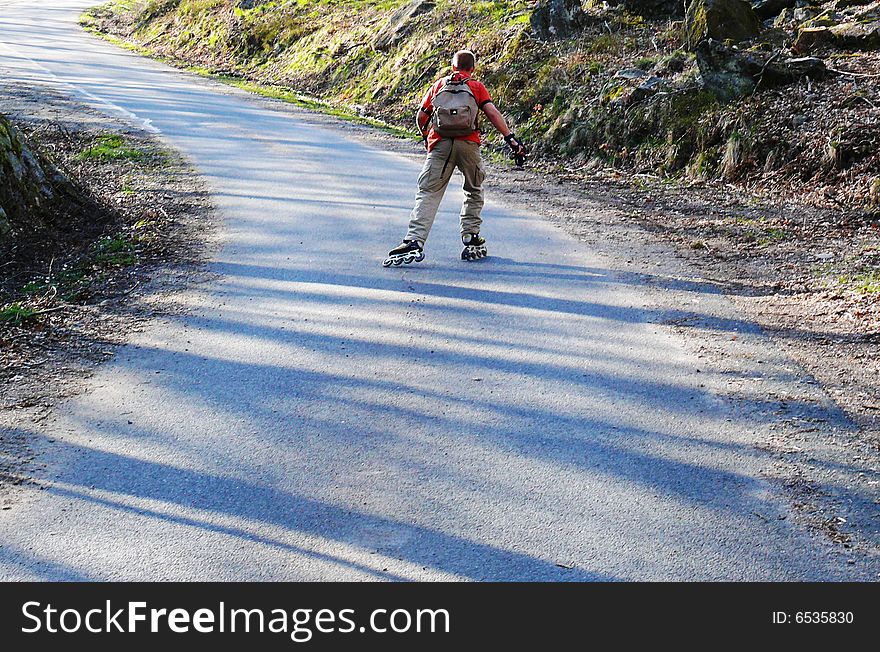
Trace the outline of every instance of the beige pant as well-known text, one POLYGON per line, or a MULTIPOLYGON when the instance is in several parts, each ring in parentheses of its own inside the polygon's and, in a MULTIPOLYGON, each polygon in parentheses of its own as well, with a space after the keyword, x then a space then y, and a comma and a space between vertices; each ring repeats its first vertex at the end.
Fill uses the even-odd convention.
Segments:
POLYGON ((480 146, 475 143, 463 140, 444 139, 428 153, 418 181, 418 189, 415 206, 411 214, 406 240, 416 240, 424 246, 447 186, 455 168, 459 169, 464 177, 463 187, 465 198, 460 214, 462 234, 479 233, 482 220, 480 214, 484 203, 482 184, 485 178, 485 172, 480 154, 480 146))

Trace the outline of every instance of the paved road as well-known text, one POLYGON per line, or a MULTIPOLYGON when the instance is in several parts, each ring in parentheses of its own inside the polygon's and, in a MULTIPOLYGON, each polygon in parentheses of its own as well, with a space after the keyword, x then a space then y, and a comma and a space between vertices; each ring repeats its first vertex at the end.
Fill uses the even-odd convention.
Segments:
POLYGON ((381 256, 403 233, 419 162, 354 141, 348 133, 124 52, 79 31, 74 20, 92 0, 53 0, 42 2, 0 2, 0 68, 24 83, 47 83, 139 126, 148 126, 188 156, 208 181, 224 221, 224 245, 210 265, 217 279, 183 298, 195 307, 191 316, 157 321, 96 374, 84 394, 61 407, 42 447, 50 472, 17 509, 0 513, 0 579, 406 579, 597 580, 661 579, 841 579, 858 575, 829 544, 793 523, 784 502, 760 476, 767 461, 753 445, 768 423, 736 411, 717 391, 712 372, 674 330, 657 325, 649 290, 556 227, 527 214, 489 203, 485 214, 493 257, 477 265, 457 261, 456 193, 449 193, 420 269, 381 269, 381 256))

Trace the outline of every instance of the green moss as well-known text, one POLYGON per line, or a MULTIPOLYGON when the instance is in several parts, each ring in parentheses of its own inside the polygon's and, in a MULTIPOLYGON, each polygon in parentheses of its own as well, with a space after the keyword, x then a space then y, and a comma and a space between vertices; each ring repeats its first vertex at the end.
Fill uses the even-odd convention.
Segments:
POLYGON ((604 105, 608 105, 621 98, 625 92, 627 87, 625 83, 616 83, 616 82, 608 85, 601 95, 601 103, 604 105))
POLYGON ((769 228, 764 231, 764 233, 756 238, 757 244, 762 247, 767 247, 786 239, 789 234, 784 229, 778 228, 769 228))
POLYGON ((712 151, 699 151, 696 155, 687 169, 687 175, 695 179, 706 180, 712 178, 717 172, 717 160, 712 151))
POLYGON ((102 238, 93 246, 93 255, 91 261, 93 265, 99 268, 105 267, 128 266, 135 264, 138 260, 137 252, 138 244, 138 237, 127 234, 119 234, 115 236, 102 238))
POLYGON ((687 18, 684 23, 684 40, 689 48, 694 48, 697 44, 708 31, 708 18, 705 4, 702 2, 692 2, 688 7, 687 14, 687 18))
POLYGON ((880 268, 872 268, 863 272, 849 275, 842 276, 839 280, 840 284, 852 289, 858 292, 868 294, 880 294, 880 268))
POLYGON ((143 151, 127 146, 122 136, 111 134, 107 134, 98 137, 96 141, 80 152, 75 157, 76 160, 92 160, 102 162, 121 160, 131 160, 138 161, 146 157, 143 151))
POLYGON ((875 178, 870 182, 869 189, 869 197, 872 204, 880 206, 880 178, 875 178))
POLYGON ((182 15, 203 13, 223 6, 227 4, 226 0, 183 0, 178 3, 178 12, 182 15))
POLYGON ((34 318, 37 312, 19 303, 12 303, 0 308, 0 322, 10 322, 18 324, 26 320, 34 318))
POLYGON ((616 52, 621 48, 624 42, 622 37, 617 33, 602 34, 593 39, 587 46, 587 51, 594 54, 616 52))

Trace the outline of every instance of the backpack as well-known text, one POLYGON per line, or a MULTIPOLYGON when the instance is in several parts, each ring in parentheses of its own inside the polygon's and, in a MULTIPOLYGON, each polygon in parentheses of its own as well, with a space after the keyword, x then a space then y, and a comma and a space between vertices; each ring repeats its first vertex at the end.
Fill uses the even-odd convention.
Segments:
POLYGON ((433 110, 431 117, 431 125, 437 134, 445 138, 454 138, 469 135, 477 130, 478 106, 475 96, 468 84, 469 78, 463 78, 453 75, 445 79, 444 84, 437 93, 432 100, 433 110))

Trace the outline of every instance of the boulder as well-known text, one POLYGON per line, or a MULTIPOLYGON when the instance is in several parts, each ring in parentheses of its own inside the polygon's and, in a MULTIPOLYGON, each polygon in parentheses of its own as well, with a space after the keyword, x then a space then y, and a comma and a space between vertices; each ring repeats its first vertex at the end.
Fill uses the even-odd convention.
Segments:
POLYGON ((800 29, 794 42, 792 48, 795 52, 805 54, 810 52, 815 48, 830 44, 833 40, 833 36, 830 29, 826 27, 809 27, 800 29))
POLYGON ((728 101, 754 93, 757 89, 765 89, 793 83, 805 77, 816 79, 824 77, 828 72, 822 59, 811 57, 789 58, 782 56, 780 52, 770 53, 740 50, 710 38, 699 44, 696 53, 697 61, 704 86, 722 101, 728 101))
POLYGON ((762 23, 755 14, 750 4, 744 0, 689 0, 684 25, 686 41, 690 49, 695 49, 699 44, 707 39, 738 42, 744 41, 757 36, 762 27, 762 23))
POLYGON ((372 43, 374 49, 380 51, 387 51, 399 43, 411 31, 413 20, 420 15, 432 11, 436 4, 431 0, 413 0, 396 10, 376 35, 372 43))
POLYGON ((813 19, 821 13, 819 8, 811 6, 804 7, 797 7, 793 9, 793 17, 796 22, 803 23, 813 19))
POLYGON ((864 22, 852 22, 826 27, 806 27, 799 30, 792 48, 796 53, 806 54, 817 48, 826 47, 832 47, 844 50, 873 50, 880 49, 880 20, 864 22))
POLYGON ((751 3, 754 13, 762 20, 766 20, 778 16, 784 10, 792 8, 796 5, 798 0, 752 0, 751 3))
POLYGON ((0 114, 0 261, 4 256, 7 242, 19 234, 36 234, 51 226, 63 225, 72 211, 88 211, 92 214, 99 209, 74 186, 67 177, 29 145, 24 136, 4 116, 0 114))
POLYGON ((834 4, 834 8, 839 10, 855 6, 858 6, 870 4, 875 0, 836 0, 834 4))
POLYGON ((603 94, 602 103, 606 105, 626 107, 639 103, 649 98, 668 85, 666 80, 639 69, 633 68, 618 71, 613 77, 603 94))
POLYGON ((537 40, 547 41, 571 36, 582 30, 590 21, 590 17, 584 10, 581 0, 540 0, 530 15, 530 22, 534 36, 537 40))
POLYGON ((638 80, 644 79, 649 77, 650 73, 638 68, 628 68, 617 71, 613 77, 617 79, 638 80))
POLYGON ((783 28, 787 26, 794 21, 793 10, 789 9, 783 9, 775 19, 773 23, 774 28, 783 28))
POLYGON ((2 116, 0 116, 0 242, 17 227, 32 223, 38 226, 44 221, 55 197, 55 192, 51 180, 54 176, 54 170, 46 166, 32 153, 18 130, 2 116))
POLYGON ((844 23, 829 28, 834 46, 845 50, 873 50, 880 49, 880 19, 871 21, 844 23))

